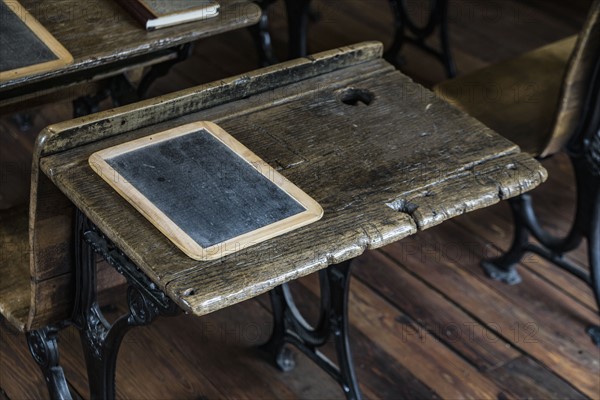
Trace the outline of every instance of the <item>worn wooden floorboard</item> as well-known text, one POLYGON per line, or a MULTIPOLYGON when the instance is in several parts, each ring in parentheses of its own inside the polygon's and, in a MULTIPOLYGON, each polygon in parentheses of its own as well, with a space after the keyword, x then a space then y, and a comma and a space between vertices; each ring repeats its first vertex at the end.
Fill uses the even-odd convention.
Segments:
MULTIPOLYGON (((536 258, 529 258, 520 268, 525 282, 512 288, 486 279, 478 265, 479 257, 506 248, 510 240, 510 216, 504 203, 457 219, 377 252, 368 253, 355 262, 351 301, 351 339, 360 385, 367 398, 395 399, 458 398, 516 398, 559 399, 600 398, 599 366, 600 355, 584 332, 585 325, 598 321, 595 302, 588 288, 574 278, 536 258)), ((271 367, 253 347, 268 337, 270 326, 268 298, 264 296, 201 318, 188 317, 162 318, 150 327, 133 330, 126 338, 119 357, 117 384, 119 398, 281 398, 342 398, 340 389, 307 358, 299 356, 297 369, 286 375, 271 367)), ((577 32, 589 1, 504 0, 500 2, 478 2, 457 0, 450 3, 450 33, 458 71, 465 73, 577 32)), ((257 60, 249 33, 243 29, 198 42, 190 60, 180 64, 150 89, 153 96, 255 69, 257 60)), ((391 44, 391 20, 387 0, 372 0, 367 11, 363 1, 314 0, 322 20, 311 24, 309 47, 314 52, 372 38, 391 44)), ((30 153, 36 133, 46 125, 71 118, 70 104, 56 103, 32 111, 33 127, 29 132, 18 132, 7 115, 0 118, 0 185, 9 184, 26 194, 28 181, 9 179, 10 168, 27 177, 30 153)), ((28 352, 24 336, 16 334, 3 323, 0 327, 0 399, 48 398, 41 375, 28 352)), ((556 233, 568 226, 570 211, 566 204, 574 195, 566 157, 545 163, 550 173, 549 182, 536 191, 541 216, 556 233)), ((79 339, 72 327, 60 334, 61 357, 71 386, 87 399, 85 372, 79 339)), ((441 66, 428 56, 407 45, 403 70, 416 80, 429 86, 445 78, 441 66)), ((274 49, 280 59, 286 59, 285 14, 281 3, 272 8, 274 49)), ((292 288, 301 299, 299 308, 314 317, 315 279, 311 275, 292 288)), ((576 261, 585 261, 585 246, 569 257, 576 261)))
MULTIPOLYGON (((542 163, 548 169, 550 177, 548 183, 531 192, 535 203, 544 205, 536 210, 541 222, 548 231, 557 236, 562 237, 569 231, 574 211, 573 207, 575 199, 572 174, 567 156, 560 155, 542 163)), ((465 227, 473 233, 487 240, 490 244, 481 255, 491 257, 500 254, 500 250, 507 250, 512 240, 512 219, 508 204, 500 204, 492 207, 462 216, 454 221, 465 227)), ((553 266, 542 258, 534 254, 528 254, 524 257, 523 265, 555 286, 569 294, 576 300, 585 304, 593 310, 598 309, 593 293, 587 285, 577 278, 553 266), (550 269, 553 274, 547 274, 550 269)), ((566 255, 566 258, 576 263, 584 269, 589 268, 587 257, 587 245, 585 239, 576 250, 566 255)))
MULTIPOLYGON (((362 392, 368 398, 413 399, 428 399, 439 398, 439 396, 393 356, 385 347, 373 342, 373 338, 365 331, 352 324, 350 338, 356 369, 362 392)), ((309 323, 316 323, 318 318, 318 277, 314 274, 302 278, 290 284, 290 287, 299 310, 309 323)), ((332 339, 321 351, 333 360, 335 356, 332 339)), ((265 309, 270 309, 269 297, 261 296, 258 300, 265 309)), ((388 336, 396 334, 387 331, 388 336)), ((397 340, 394 336, 391 340, 397 340)))
POLYGON ((19 333, 7 325, 7 321, 3 320, 0 326, 0 386, 10 399, 25 399, 29 398, 44 399, 49 398, 45 385, 44 379, 40 372, 35 362, 28 351, 25 336, 19 333))
MULTIPOLYGON (((546 397, 571 398, 582 398, 581 394, 557 374, 546 370, 541 364, 524 355, 514 338, 503 336, 501 331, 496 330, 499 323, 488 320, 463 308, 462 303, 450 305, 452 293, 444 290, 438 292, 419 276, 403 269, 380 252, 372 252, 358 259, 354 268, 355 276, 408 315, 418 327, 412 334, 419 335, 424 343, 429 340, 440 340, 477 366, 479 372, 493 380, 508 393, 518 398, 528 397, 541 390, 545 391, 546 397), (519 368, 523 377, 516 387, 506 380, 506 374, 514 368, 519 368), (551 389, 541 387, 546 381, 551 384, 551 389), (425 292, 429 292, 429 296, 421 296, 425 292)), ((440 251, 415 247, 403 248, 404 253, 428 254, 433 257, 440 251)))
POLYGON ((397 262, 387 257, 381 252, 370 252, 358 258, 354 264, 354 276, 404 312, 421 327, 417 332, 423 341, 436 340, 441 341, 465 358, 480 371, 492 370, 520 356, 520 352, 511 346, 484 325, 475 320, 467 313, 457 306, 449 306, 448 300, 443 293, 437 293, 431 290, 427 283, 420 280, 402 268, 396 268, 397 262), (421 295, 428 292, 432 293, 426 297, 421 295), (439 312, 443 308, 443 313, 439 312))
MULTIPOLYGON (((483 212, 477 212, 472 216, 464 216, 455 221, 466 228, 475 235, 479 235, 489 243, 479 252, 480 257, 487 258, 498 256, 503 251, 509 248, 512 238, 511 216, 507 205, 493 207, 496 209, 483 212)), ((528 252, 524 257, 520 268, 524 268, 536 274, 558 289, 568 294, 575 300, 585 305, 592 310, 598 309, 593 293, 590 287, 574 276, 562 270, 555 267, 549 262, 537 255, 528 252)), ((586 263, 578 264, 587 267, 585 252, 586 245, 584 243, 577 251, 576 257, 569 256, 565 257, 578 262, 578 258, 586 263)))
POLYGON ((485 241, 475 236, 469 237, 457 223, 450 221, 441 229, 434 229, 420 233, 415 237, 383 249, 385 253, 464 309, 522 351, 530 355, 567 380, 590 397, 596 397, 600 390, 600 365, 598 361, 600 350, 591 343, 584 330, 587 325, 600 323, 600 319, 597 314, 525 269, 520 270, 524 281, 521 285, 511 286, 489 281, 480 270, 478 257, 474 257, 472 250, 486 245, 485 241))

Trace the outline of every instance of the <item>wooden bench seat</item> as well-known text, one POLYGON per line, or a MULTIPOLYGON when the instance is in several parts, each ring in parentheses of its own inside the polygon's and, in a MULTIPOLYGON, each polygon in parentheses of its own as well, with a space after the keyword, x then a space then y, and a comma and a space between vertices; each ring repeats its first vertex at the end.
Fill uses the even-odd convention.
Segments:
POLYGON ((20 330, 24 330, 29 313, 31 296, 30 291, 29 254, 28 227, 28 208, 27 206, 0 211, 0 277, 0 312, 9 322, 20 330))

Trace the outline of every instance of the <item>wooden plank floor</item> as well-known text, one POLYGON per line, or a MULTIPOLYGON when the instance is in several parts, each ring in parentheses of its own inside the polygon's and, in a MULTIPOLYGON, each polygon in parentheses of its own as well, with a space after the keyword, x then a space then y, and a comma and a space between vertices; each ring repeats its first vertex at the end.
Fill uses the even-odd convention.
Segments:
MULTIPOLYGON (((535 256, 527 256, 520 268, 524 283, 512 287, 486 279, 478 265, 480 258, 494 255, 509 246, 511 221, 507 205, 501 204, 463 216, 378 251, 368 252, 355 261, 350 300, 351 342, 361 388, 367 398, 396 399, 448 398, 495 399, 521 398, 550 399, 600 399, 600 352, 585 335, 585 326, 600 323, 592 292, 584 285, 535 256)), ((305 357, 299 355, 296 369, 284 375, 268 364, 255 347, 266 340, 271 330, 268 297, 263 296, 201 318, 186 316, 160 319, 149 327, 134 329, 125 339, 119 357, 117 376, 118 398, 192 399, 237 398, 260 399, 324 399, 344 397, 336 384, 305 357)), ((450 10, 451 39, 459 72, 464 73, 576 33, 584 17, 588 0, 508 0, 485 2, 452 0, 450 10)), ((391 41, 392 22, 386 0, 315 0, 315 10, 322 16, 310 31, 310 49, 314 52, 363 40, 391 41)), ((152 87, 153 96, 254 69, 257 57, 247 31, 229 33, 198 43, 191 59, 181 64, 152 87)), ((24 133, 17 131, 7 115, 0 119, 0 184, 14 187, 16 197, 25 194, 28 159, 35 134, 45 125, 70 118, 70 104, 58 103, 33 110, 33 129, 24 133)), ((0 399, 47 398, 43 378, 28 353, 25 340, 2 321, 0 328, 0 399)), ((575 189, 567 158, 561 155, 544 163, 552 178, 534 192, 540 216, 554 233, 566 230, 571 216, 575 189)), ((87 400, 85 369, 77 332, 71 328, 60 333, 61 359, 73 391, 87 400)), ((404 71, 427 86, 444 79, 440 65, 415 49, 406 48, 404 71)), ((314 275, 292 285, 304 312, 315 320, 318 289, 314 275)), ((285 58, 285 14, 280 4, 272 9, 274 44, 280 58, 285 58)), ((568 257, 585 263, 585 245, 568 257)), ((106 297, 124 299, 123 288, 116 289, 106 297)), ((108 314, 114 318, 124 306, 120 302, 108 314)))

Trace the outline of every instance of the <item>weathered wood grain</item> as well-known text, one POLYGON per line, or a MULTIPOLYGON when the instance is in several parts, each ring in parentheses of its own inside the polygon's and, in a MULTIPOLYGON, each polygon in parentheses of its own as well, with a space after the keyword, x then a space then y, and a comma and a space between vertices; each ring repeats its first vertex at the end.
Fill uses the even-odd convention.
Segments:
MULTIPOLYGON (((376 345, 368 334, 352 326, 349 333, 354 364, 357 371, 357 377, 361 386, 361 392, 367 398, 374 398, 395 400, 428 399, 436 399, 440 398, 436 392, 419 379, 405 366, 393 357, 386 349, 376 345)), ((303 299, 309 301, 310 297, 303 299)), ((329 356, 333 360, 333 355, 329 356)))
POLYGON ((0 314, 21 331, 25 328, 31 299, 28 269, 29 261, 29 252, 27 222, 27 211, 26 206, 0 212, 0 314))
MULTIPOLYGON (((361 392, 366 398, 393 399, 436 399, 440 396, 410 372, 410 368, 393 358, 387 349, 374 342, 372 337, 351 323, 349 337, 352 355, 361 392)), ((291 283, 290 287, 297 307, 304 319, 311 324, 315 324, 318 317, 319 300, 317 296, 319 284, 317 274, 312 274, 291 283)), ((332 360, 336 359, 334 344, 331 340, 319 350, 332 360)), ((256 298, 266 309, 270 311, 270 302, 268 297, 263 295, 256 298)), ((384 334, 395 336, 395 332, 389 331, 384 334)), ((357 267, 353 267, 355 272, 357 267)))
MULTIPOLYGON (((575 216, 576 200, 575 180, 570 160, 567 154, 561 153, 541 161, 542 165, 548 170, 549 178, 545 185, 541 185, 530 192, 534 204, 544 204, 536 214, 544 228, 554 235, 559 236, 565 236, 570 229, 575 216)), ((460 219, 466 223, 472 220, 471 226, 475 227, 479 218, 490 218, 490 225, 503 229, 502 240, 496 244, 509 244, 512 233, 512 225, 505 220, 512 218, 511 214, 503 212, 509 210, 508 204, 506 207, 494 207, 472 214, 460 219)), ((570 252, 564 256, 585 267, 589 261, 583 248, 578 251, 570 252)), ((488 237, 489 233, 485 234, 487 227, 482 226, 477 233, 488 237)))
MULTIPOLYGON (((271 327, 271 314, 257 302, 251 301, 242 305, 222 310, 202 318, 183 315, 173 318, 159 318, 151 327, 133 330, 125 338, 120 352, 116 378, 117 398, 138 398, 143 394, 150 398, 207 399, 222 398, 248 399, 319 398, 338 398, 341 394, 341 388, 307 358, 299 358, 297 368, 289 373, 282 373, 269 363, 255 347, 267 340, 271 327), (140 368, 140 365, 152 365, 158 368, 140 368), (148 392, 149 384, 153 390, 148 392), (305 380, 310 375, 310 382, 305 380)), ((77 390, 87 394, 84 358, 79 346, 73 346, 61 356, 67 376, 77 390)), ((77 331, 71 328, 60 333, 61 341, 77 340, 77 331)), ((122 287, 108 292, 112 301, 125 298, 125 292, 122 287)), ((120 316, 126 310, 121 301, 115 311, 108 313, 109 318, 120 316)))
MULTIPOLYGON (((234 98, 240 98, 253 91, 266 91, 271 82, 289 81, 319 74, 332 68, 363 61, 381 54, 381 48, 377 46, 362 46, 336 57, 332 54, 316 57, 311 60, 300 60, 293 63, 294 69, 289 65, 280 72, 275 67, 242 77, 234 78, 221 84, 208 84, 201 90, 188 90, 182 99, 175 96, 176 110, 173 115, 198 108, 202 108, 207 104, 223 102, 228 98, 226 94, 234 98)), ((62 274, 69 268, 71 257, 68 252, 55 251, 55 240, 62 238, 64 247, 69 249, 70 235, 57 235, 57 231, 70 232, 72 225, 70 204, 44 175, 37 175, 37 155, 34 159, 34 173, 32 179, 32 190, 34 202, 31 207, 31 218, 34 228, 32 238, 33 257, 32 268, 37 269, 33 276, 38 276, 42 279, 62 274), (47 246, 44 238, 52 238, 54 248, 47 246)), ((110 123, 96 116, 82 118, 90 124, 81 128, 76 122, 75 127, 80 128, 64 131, 69 134, 53 141, 57 135, 43 135, 37 140, 44 145, 38 145, 37 151, 50 151, 61 145, 78 145, 80 140, 94 141, 94 133, 85 134, 86 127, 90 132, 94 128, 103 127, 102 132, 108 135, 118 133, 129 126, 151 115, 154 120, 169 118, 169 114, 160 111, 155 106, 141 109, 130 108, 112 118, 115 112, 108 112, 110 123), (114 127, 114 132, 105 128, 114 127)), ((31 315, 31 326, 41 326, 51 321, 44 318, 38 320, 37 316, 31 315)), ((271 139, 271 147, 286 152, 286 148, 271 139)), ((167 99, 152 102, 160 104, 169 103, 167 99)))
MULTIPOLYGON (((380 46, 367 44, 344 50, 345 55, 336 58, 333 52, 280 67, 279 74, 268 69, 263 73, 293 76, 295 69, 304 72, 308 65, 317 64, 309 79, 302 73, 304 80, 264 93, 264 76, 259 75, 257 81, 263 93, 123 135, 43 158, 41 166, 45 173, 162 288, 186 310, 201 315, 260 294, 282 283, 360 254, 367 248, 376 248, 400 239, 414 232, 417 225, 423 229, 470 210, 489 205, 534 187, 545 179, 545 171, 515 146, 437 98, 431 93, 377 59, 331 72, 327 68, 315 77, 314 70, 328 58, 350 60, 350 65, 366 55, 373 60, 380 52, 380 46), (191 120, 213 120, 271 165, 281 167, 281 173, 320 203, 326 212, 323 219, 309 226, 239 252, 216 262, 195 262, 186 257, 95 175, 87 165, 88 155, 102 148, 181 124, 191 120), (373 101, 355 106, 344 103, 358 90, 369 93, 373 101), (269 146, 273 139, 283 145, 274 149, 269 146), (152 247, 136 243, 153 243, 152 247)), ((107 137, 116 134, 120 128, 106 130, 118 118, 126 124, 135 123, 124 118, 126 109, 94 118, 80 129, 73 127, 79 122, 71 122, 49 128, 46 133, 47 150, 38 150, 43 154, 55 153, 78 131, 85 134, 78 136, 79 145, 97 132, 107 137)), ((141 108, 177 116, 178 111, 146 103, 141 108)), ((153 116, 149 111, 143 118, 142 126, 153 116)))
MULTIPOLYGON (((157 124, 225 104, 238 112, 249 107, 265 106, 266 101, 275 99, 273 92, 279 88, 352 66, 356 67, 355 74, 360 73, 364 77, 381 72, 382 63, 363 65, 361 64, 381 58, 383 51, 382 45, 375 42, 366 42, 332 50, 223 79, 140 102, 80 118, 54 124, 43 131, 38 138, 38 153, 44 156, 73 148, 102 139, 151 126, 156 130, 157 124), (234 106, 227 104, 242 99, 248 100, 234 106), (261 95, 261 98, 251 97, 261 95)), ((313 95, 325 85, 321 82, 321 86, 310 86, 313 95)), ((357 77, 347 72, 343 77, 347 80, 357 77)), ((386 64, 387 70, 393 70, 392 66, 386 64)))
POLYGON ((216 259, 308 224, 320 218, 324 210, 317 203, 216 124, 205 121, 182 126, 96 152, 89 159, 89 166, 187 255, 201 261, 216 259))
POLYGON ((44 71, 55 69, 72 62, 72 57, 54 37, 17 2, 1 1, 0 6, 0 12, 3 22, 3 29, 0 33, 0 82, 44 71), (23 49, 29 49, 25 53, 23 49))
POLYGON ((492 370, 520 356, 520 352, 510 346, 493 332, 459 308, 449 306, 447 301, 442 294, 424 296, 428 291, 428 287, 422 282, 398 266, 395 262, 379 252, 367 252, 353 262, 353 272, 355 276, 388 301, 401 310, 412 320, 420 325, 419 334, 426 340, 440 340, 459 353, 480 371, 492 370))
POLYGON ((549 399, 585 399, 589 398, 575 389, 569 383, 553 374, 545 368, 526 356, 522 356, 488 373, 490 377, 506 387, 509 393, 514 394, 516 398, 549 399))
MULTIPOLYGON (((430 388, 442 398, 473 398, 477 399, 496 398, 502 393, 502 389, 486 377, 481 374, 470 364, 439 342, 422 334, 418 325, 383 299, 378 297, 362 283, 356 280, 351 283, 349 317, 352 324, 377 343, 384 350, 398 355, 398 359, 419 380, 429 382, 430 388)), ((313 291, 317 288, 311 287, 313 291)))
MULTIPOLYGON (((514 227, 512 223, 510 211, 507 205, 495 206, 490 209, 481 210, 471 215, 467 215, 457 218, 456 222, 468 229, 471 233, 489 241, 489 246, 486 251, 479 252, 482 258, 498 256, 508 249, 512 241, 514 227), (484 220, 487 224, 481 224, 484 220)), ((596 311, 598 307, 591 288, 584 282, 563 270, 559 269, 551 276, 547 276, 549 269, 555 268, 550 262, 533 253, 527 253, 521 262, 523 266, 571 296, 575 300, 596 311)), ((585 269, 587 269, 586 246, 582 245, 575 251, 564 257, 576 262, 585 269)), ((568 232, 569 227, 568 223, 564 223, 562 233, 568 232)), ((559 221, 556 217, 553 221, 559 221)), ((569 220, 559 220, 565 222, 569 220)))
MULTIPOLYGON (((534 397, 536 392, 540 398, 586 398, 555 372, 548 371, 544 366, 523 356, 522 349, 519 342, 526 339, 526 328, 520 332, 521 338, 508 335, 502 337, 490 327, 486 325, 487 320, 485 316, 473 315, 467 310, 461 309, 462 303, 453 305, 454 294, 452 290, 429 287, 429 282, 420 280, 421 274, 415 276, 379 252, 367 252, 353 263, 354 276, 371 287, 373 291, 383 296, 407 315, 407 320, 419 325, 416 332, 423 338, 423 342, 430 340, 440 340, 459 353, 482 373, 501 387, 504 393, 517 398, 534 397)), ((461 261, 472 260, 476 261, 482 257, 478 252, 468 253, 478 248, 472 243, 469 234, 458 235, 457 231, 450 226, 454 241, 450 241, 437 231, 445 230, 450 223, 431 231, 432 237, 441 238, 430 247, 426 247, 429 242, 420 238, 391 245, 383 250, 394 247, 401 250, 395 254, 403 254, 398 261, 402 263, 413 262, 422 264, 447 257, 452 257, 461 261)), ((491 325, 500 323, 497 319, 491 325)))
POLYGON ((27 348, 27 342, 24 334, 17 331, 6 321, 2 320, 0 328, 0 386, 10 399, 49 399, 49 395, 45 383, 43 376, 39 371, 39 367, 31 356, 27 348))
POLYGON ((598 324, 598 315, 525 269, 521 269, 524 284, 513 286, 490 282, 482 272, 479 263, 488 243, 477 236, 467 234, 457 223, 450 221, 442 230, 424 231, 396 246, 388 246, 384 251, 415 275, 421 278, 437 291, 451 298, 469 313, 476 316, 498 335, 511 342, 513 346, 530 355, 590 397, 595 397, 600 387, 598 356, 598 349, 589 339, 583 327, 593 323, 598 324), (458 240, 466 236, 471 237, 469 241, 458 240))
MULTIPOLYGON (((566 4, 558 0, 542 2, 524 2, 513 0, 474 3, 470 0, 453 0, 450 12, 451 35, 454 55, 462 73, 521 53, 576 32, 582 9, 589 7, 589 0, 573 0, 566 4)), ((125 338, 126 346, 134 345, 137 340, 144 344, 139 347, 124 348, 119 357, 121 365, 117 372, 119 397, 138 398, 140 387, 147 393, 159 393, 156 397, 196 399, 211 392, 199 389, 213 378, 211 374, 199 375, 211 361, 191 361, 191 367, 179 361, 183 358, 200 358, 213 347, 208 345, 205 350, 199 337, 202 332, 221 334, 220 326, 208 322, 218 312, 201 318, 187 318, 180 324, 172 319, 159 319, 156 324, 163 324, 158 333, 154 328, 134 330, 135 336, 125 338), (156 375, 128 375, 124 370, 129 365, 152 365, 156 375), (172 392, 167 392, 163 377, 180 376, 172 373, 176 368, 186 372, 183 378, 169 381, 172 392), (161 346, 167 336, 171 343, 185 340, 189 342, 161 346)), ((198 42, 191 59, 174 67, 168 78, 159 80, 150 90, 157 95, 230 76, 254 68, 256 62, 250 37, 245 31, 237 31, 198 42)), ((392 32, 387 0, 344 0, 343 5, 337 0, 312 0, 323 19, 311 27, 310 47, 313 51, 332 48, 367 38, 389 40, 392 32), (369 12, 363 11, 367 2, 369 12)), ((359 330, 352 328, 350 339, 362 389, 367 398, 396 400, 406 391, 408 399, 429 397, 423 392, 410 396, 417 383, 406 375, 395 375, 396 366, 403 367, 396 359, 399 348, 386 352, 368 337, 363 345, 359 330)), ((2 349, 0 373, 0 387, 21 387, 24 391, 13 395, 7 390, 10 398, 42 398, 48 392, 23 340, 11 346, 21 352, 22 358, 13 363, 8 357, 14 356, 2 349), (28 360, 31 368, 26 372, 19 371, 28 360)), ((307 361, 308 367, 285 375, 270 366, 265 369, 255 393, 262 393, 260 385, 269 385, 279 379, 292 391, 281 398, 334 398, 339 396, 329 378, 318 380, 318 370, 307 361)), ((58 102, 35 111, 34 127, 29 134, 18 132, 5 116, 2 121, 9 130, 0 132, 0 139, 11 137, 22 140, 49 124, 71 118, 70 103, 58 102)), ((546 389, 555 386, 550 375, 534 375, 526 368, 508 368, 498 373, 509 385, 520 387, 523 380, 533 384, 522 391, 522 397, 551 398, 546 389)), ((421 81, 435 82, 444 78, 442 68, 427 55, 406 46, 404 71, 421 81)), ((81 354, 67 355, 80 350, 79 338, 71 332, 60 341, 61 360, 77 359, 77 363, 66 373, 70 381, 81 380, 80 388, 87 389, 81 354)), ((286 55, 284 11, 280 0, 272 10, 274 43, 281 56, 286 55)), ((553 192, 552 176, 567 183, 570 178, 563 173, 568 164, 562 163, 560 169, 552 169, 545 163, 551 180, 539 188, 553 192)), ((16 154, 13 148, 0 143, 0 161, 11 162, 16 154)), ((222 311, 237 315, 252 314, 245 308, 252 300, 222 311)), ((539 212, 551 206, 554 211, 553 198, 540 198, 539 212)), ((236 374, 241 369, 254 367, 245 365, 237 367, 233 362, 227 374, 236 374)), ((556 391, 555 399, 578 398, 566 392, 556 391)), ((550 281, 560 272, 556 268, 544 270, 550 281)), ((473 222, 488 226, 487 213, 473 222)), ((461 301, 448 296, 448 307, 454 302, 461 308, 461 301)), ((560 186, 556 191, 562 194, 571 189, 560 186)), ((427 298, 434 289, 430 287, 421 296, 427 298)), ((455 239, 469 243, 470 235, 455 239)), ((427 273, 435 276, 438 272, 435 267, 427 273)), ((433 231, 446 229, 447 224, 442 224, 433 231)), ((479 210, 464 217, 478 216, 479 210)), ((244 395, 255 397, 252 389, 244 395)), ((492 230, 496 238, 501 234, 496 230, 492 230)), ((555 219, 563 219, 562 214, 556 214, 555 219)), ((522 307, 517 300, 512 307, 522 307)), ((273 140, 272 146, 282 146, 273 140)), ((211 394, 210 398, 225 397, 211 394)), ((488 241, 495 242, 494 235, 488 241)))

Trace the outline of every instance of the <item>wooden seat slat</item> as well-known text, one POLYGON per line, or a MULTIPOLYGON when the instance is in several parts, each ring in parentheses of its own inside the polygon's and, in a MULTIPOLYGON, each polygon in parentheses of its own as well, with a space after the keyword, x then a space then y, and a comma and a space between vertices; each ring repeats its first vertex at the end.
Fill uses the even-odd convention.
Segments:
POLYGON ((26 325, 30 307, 30 289, 29 264, 28 213, 27 206, 0 211, 0 313, 13 325, 22 331, 26 325))

